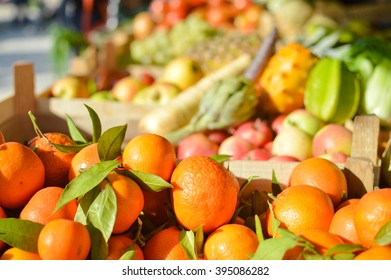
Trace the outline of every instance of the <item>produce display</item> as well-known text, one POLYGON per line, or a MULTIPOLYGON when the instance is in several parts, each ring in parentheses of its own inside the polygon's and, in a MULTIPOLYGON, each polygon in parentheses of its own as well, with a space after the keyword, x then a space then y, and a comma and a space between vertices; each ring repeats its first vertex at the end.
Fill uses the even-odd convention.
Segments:
POLYGON ((103 64, 86 76, 67 75, 55 82, 48 97, 66 102, 81 100, 92 129, 86 133, 69 114, 63 116, 66 129, 43 131, 35 115, 39 108, 14 117, 26 119, 36 135, 22 142, 9 141, 0 124, 0 260, 356 260, 391 260, 391 102, 391 42, 386 33, 362 22, 345 20, 322 13, 316 1, 292 0, 264 1, 230 0, 153 0, 147 9, 134 17, 129 26, 130 40, 123 49, 132 63, 123 69, 114 63, 115 53, 105 52, 111 67, 103 64), (126 104, 130 113, 135 107, 152 106, 134 122, 103 128, 103 119, 92 106, 83 103, 88 99, 99 104, 126 104), (361 117, 368 117, 370 127, 364 127, 361 117), (366 129, 376 135, 361 139, 366 129), (126 139, 128 129, 138 134, 126 139))

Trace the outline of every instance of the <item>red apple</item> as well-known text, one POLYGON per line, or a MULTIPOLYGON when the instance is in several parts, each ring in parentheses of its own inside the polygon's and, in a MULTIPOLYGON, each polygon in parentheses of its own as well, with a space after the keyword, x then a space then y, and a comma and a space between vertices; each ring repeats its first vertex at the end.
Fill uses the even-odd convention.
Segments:
POLYGON ((225 139, 220 145, 218 150, 218 154, 231 156, 231 160, 237 160, 244 159, 248 152, 254 148, 253 144, 247 140, 241 137, 236 135, 232 135, 225 139))
POLYGON ((272 151, 273 155, 277 155, 279 156, 283 155, 288 156, 293 156, 301 161, 308 158, 312 157, 312 137, 308 134, 300 129, 294 126, 285 126, 282 130, 275 138, 273 142, 273 146, 272 151))
POLYGON ((351 130, 344 126, 339 124, 327 124, 317 132, 313 138, 312 143, 312 151, 314 158, 324 154, 332 154, 337 152, 341 152, 348 156, 350 156, 352 144, 352 140, 353 134, 351 130))
POLYGON ((131 76, 128 76, 121 79, 115 83, 111 91, 114 97, 118 100, 124 102, 131 102, 138 92, 142 89, 146 87, 146 86, 139 78, 131 76))
POLYGON ((152 85, 155 81, 155 79, 154 75, 148 72, 149 71, 145 71, 141 73, 139 79, 140 77, 140 79, 144 84, 148 86, 148 85, 152 85))
POLYGON ((263 148, 267 149, 271 154, 272 152, 273 145, 273 141, 274 140, 270 141, 263 146, 263 148))
POLYGON ((186 158, 190 156, 199 155, 209 156, 212 155, 217 154, 219 148, 218 144, 217 144, 210 139, 203 133, 195 133, 188 136, 179 141, 177 145, 177 155, 178 159, 182 159, 186 158))
POLYGON ((244 159, 253 160, 265 161, 270 159, 272 156, 271 152, 265 148, 256 148, 254 149, 249 151, 245 157, 244 159))
POLYGON ((300 160, 292 156, 286 155, 281 155, 277 156, 273 156, 268 160, 271 161, 276 162, 274 161, 281 162, 299 162, 300 160))
POLYGON ((279 115, 273 119, 272 124, 271 122, 271 127, 273 131, 277 134, 281 131, 283 126, 283 122, 287 115, 288 114, 281 114, 279 115))
POLYGON ((256 119, 245 122, 238 126, 236 130, 234 131, 233 135, 239 136, 247 140, 252 143, 256 147, 263 147, 267 142, 272 141, 273 137, 273 133, 271 127, 265 122, 258 118, 256 119))
POLYGON ((219 145, 228 137, 232 135, 231 134, 225 130, 213 130, 205 132, 208 138, 219 145))
POLYGON ((319 156, 319 157, 327 159, 337 164, 339 163, 343 164, 346 163, 348 157, 349 156, 341 152, 336 152, 334 153, 324 154, 319 156))

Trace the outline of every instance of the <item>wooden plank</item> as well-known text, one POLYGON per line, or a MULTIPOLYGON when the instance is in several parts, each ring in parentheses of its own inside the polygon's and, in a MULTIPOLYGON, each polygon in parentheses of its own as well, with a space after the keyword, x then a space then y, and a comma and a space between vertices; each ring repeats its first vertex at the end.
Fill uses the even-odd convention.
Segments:
POLYGON ((345 165, 344 170, 348 183, 348 189, 349 197, 360 197, 367 192, 371 191, 379 185, 380 164, 378 156, 379 120, 375 115, 368 115, 366 116, 359 116, 355 117, 354 124, 353 133, 352 152, 345 165))
POLYGON ((33 64, 29 62, 18 62, 14 64, 13 72, 14 70, 14 94, 15 94, 13 102, 14 102, 14 115, 25 115, 29 111, 35 111, 35 90, 34 71, 33 64))

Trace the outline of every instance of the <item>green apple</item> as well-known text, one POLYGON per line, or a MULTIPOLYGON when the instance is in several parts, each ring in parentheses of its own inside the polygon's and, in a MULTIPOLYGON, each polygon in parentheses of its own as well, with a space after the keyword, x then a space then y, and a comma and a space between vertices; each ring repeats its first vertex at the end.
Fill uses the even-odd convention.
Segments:
POLYGON ((162 105, 167 104, 171 100, 181 93, 179 87, 172 83, 164 81, 157 81, 149 86, 139 91, 134 98, 133 101, 134 104, 143 105, 162 105))
POLYGON ((63 98, 63 99, 84 98, 88 98, 90 94, 89 95, 88 87, 86 82, 80 78, 73 76, 65 76, 55 81, 51 88, 51 92, 54 97, 63 98))
POLYGON ((293 126, 288 126, 283 128, 281 132, 274 138, 272 148, 272 154, 276 156, 289 156, 294 157, 301 161, 306 159, 312 157, 312 137, 307 133, 297 127, 293 126))
POLYGON ((162 75, 160 80, 170 82, 176 84, 182 91, 189 87, 193 85, 202 78, 204 74, 200 65, 197 61, 187 57, 179 57, 172 60, 164 67, 162 75))
POLYGON ((320 130, 325 124, 325 122, 320 119, 307 110, 305 109, 296 109, 290 113, 284 118, 283 123, 283 127, 285 127, 289 125, 291 126, 295 126, 307 133, 311 136, 313 137, 319 129, 320 130))
POLYGON ((99 91, 94 93, 93 93, 90 98, 91 100, 98 101, 104 101, 108 100, 117 101, 117 100, 112 94, 110 91, 99 91))

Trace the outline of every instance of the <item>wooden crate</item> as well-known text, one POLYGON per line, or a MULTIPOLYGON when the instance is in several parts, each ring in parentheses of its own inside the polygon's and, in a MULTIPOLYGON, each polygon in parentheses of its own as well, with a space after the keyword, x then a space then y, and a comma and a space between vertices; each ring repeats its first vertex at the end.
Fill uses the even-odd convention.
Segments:
POLYGON ((78 126, 82 130, 89 136, 91 133, 92 125, 85 105, 89 106, 95 110, 101 119, 103 131, 114 126, 128 124, 126 139, 130 139, 141 132, 137 129, 139 118, 146 113, 154 109, 155 106, 143 106, 120 102, 112 101, 96 101, 86 98, 81 98, 66 100, 59 98, 50 97, 50 89, 41 93, 36 94, 34 90, 34 73, 33 64, 23 62, 14 64, 14 95, 3 100, 0 104, 0 122, 4 134, 9 140, 22 142, 34 134, 27 112, 31 111, 35 114, 42 129, 46 131, 55 129, 63 131, 67 131, 66 120, 66 115, 70 116, 78 126), (18 128, 23 128, 23 133, 12 127, 16 124, 18 128))
MULTIPOLYGON (((43 132, 54 131, 68 133, 65 113, 71 116, 79 128, 90 136, 92 128, 87 111, 82 104, 87 104, 93 108, 101 118, 103 130, 119 125, 128 124, 126 139, 129 139, 142 132, 138 128, 138 116, 144 112, 117 102, 95 102, 88 100, 63 100, 48 98, 37 98, 34 94, 34 77, 31 64, 17 64, 15 68, 15 96, 6 99, 0 103, 0 129, 3 133, 7 141, 15 141, 23 143, 36 135, 27 113, 31 110, 37 118, 39 126, 43 132)), ((345 172, 349 187, 349 197, 360 197, 365 193, 378 187, 380 164, 378 153, 379 129, 379 119, 374 116, 356 116, 353 125, 353 140, 352 153, 345 164, 338 166, 345 172)), ((226 164, 241 182, 255 175, 248 187, 247 192, 256 191, 271 191, 272 174, 274 170, 277 179, 283 189, 287 186, 290 173, 297 163, 291 162, 245 161, 232 161, 226 164)))

